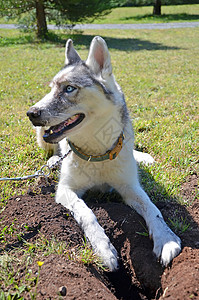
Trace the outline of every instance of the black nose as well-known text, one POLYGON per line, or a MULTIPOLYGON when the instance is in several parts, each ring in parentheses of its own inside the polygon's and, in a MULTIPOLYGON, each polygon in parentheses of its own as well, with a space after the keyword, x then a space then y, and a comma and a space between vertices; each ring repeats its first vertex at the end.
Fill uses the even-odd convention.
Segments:
POLYGON ((35 107, 33 107, 29 109, 27 113, 27 115, 31 120, 34 119, 38 118, 41 114, 41 110, 35 107))

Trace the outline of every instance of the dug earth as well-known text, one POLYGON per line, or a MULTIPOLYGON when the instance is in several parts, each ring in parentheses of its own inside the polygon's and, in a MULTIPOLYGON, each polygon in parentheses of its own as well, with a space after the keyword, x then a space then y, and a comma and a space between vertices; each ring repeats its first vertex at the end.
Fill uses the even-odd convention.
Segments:
MULTIPOLYGON (((125 300, 154 299, 165 299, 176 300, 199 299, 199 201, 196 194, 198 179, 196 174, 190 177, 182 187, 181 194, 191 205, 183 206, 164 198, 156 204, 161 211, 167 223, 172 226, 171 221, 180 220, 182 224, 178 221, 176 228, 172 228, 180 237, 182 241, 182 252, 176 257, 168 268, 163 268, 156 260, 152 253, 153 245, 147 234, 143 219, 134 211, 122 203, 117 194, 87 194, 85 199, 118 252, 120 256, 120 268, 118 272, 113 273, 101 270, 94 265, 88 265, 69 259, 63 254, 59 255, 54 253, 42 258, 44 263, 42 267, 37 288, 37 299, 68 299, 94 300, 101 299, 108 300, 121 299, 125 300), (187 223, 189 227, 185 229, 187 223)), ((0 226, 10 225, 15 218, 17 226, 21 228, 26 224, 33 229, 24 234, 23 238, 29 242, 35 242, 41 234, 48 240, 53 239, 66 242, 68 248, 73 249, 82 245, 84 238, 80 228, 64 207, 55 203, 52 193, 54 188, 52 184, 46 187, 39 181, 37 188, 32 189, 24 196, 19 195, 9 200, 1 216, 2 222, 0 226)), ((7 245, 7 250, 16 247, 23 247, 23 245, 12 237, 7 245)), ((31 299, 28 292, 24 292, 23 299, 31 299)), ((26 276, 25 268, 21 272, 21 279, 26 276)), ((35 264, 32 271, 36 273, 39 267, 35 264)))

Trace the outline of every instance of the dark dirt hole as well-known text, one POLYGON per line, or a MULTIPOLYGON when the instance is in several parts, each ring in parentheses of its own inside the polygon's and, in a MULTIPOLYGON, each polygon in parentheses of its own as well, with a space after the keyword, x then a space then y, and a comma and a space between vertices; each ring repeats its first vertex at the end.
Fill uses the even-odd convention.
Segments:
MULTIPOLYGON (((174 259, 170 267, 165 269, 157 262, 152 252, 153 245, 148 236, 143 235, 145 225, 143 219, 131 209, 122 203, 116 195, 104 195, 92 194, 92 204, 89 200, 89 195, 87 195, 88 204, 92 209, 120 255, 120 270, 115 273, 104 272, 97 269, 93 266, 85 266, 67 259, 62 255, 51 254, 41 258, 44 262, 41 271, 38 287, 38 299, 59 299, 58 292, 61 287, 66 287, 66 296, 61 297, 68 299, 102 299, 106 300, 117 299, 123 300, 160 299, 180 300, 185 299, 199 299, 199 202, 196 195, 197 191, 198 178, 195 174, 182 185, 182 196, 192 204, 186 207, 173 202, 158 202, 157 205, 160 209, 166 221, 171 226, 169 219, 185 220, 190 224, 188 230, 183 233, 177 232, 181 236, 183 250, 180 255, 174 259)), ((39 232, 50 241, 53 237, 57 240, 66 242, 71 248, 82 245, 84 237, 79 227, 66 209, 60 205, 56 204, 50 190, 42 187, 43 195, 39 188, 25 195, 9 199, 7 204, 1 215, 1 227, 10 226, 15 218, 14 226, 23 231, 23 238, 30 242, 35 242, 39 237, 39 232)), ((7 249, 15 247, 19 248, 24 246, 13 234, 7 241, 7 249)), ((24 299, 30 299, 28 293, 24 292, 24 299)), ((25 269, 20 271, 22 277, 26 275, 25 269)), ((5 249, 3 244, 0 249, 5 249)))

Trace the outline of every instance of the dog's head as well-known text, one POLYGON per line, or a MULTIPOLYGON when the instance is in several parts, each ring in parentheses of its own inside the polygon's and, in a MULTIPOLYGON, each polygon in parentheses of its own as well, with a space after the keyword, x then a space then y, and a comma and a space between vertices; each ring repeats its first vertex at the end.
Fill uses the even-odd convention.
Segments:
POLYGON ((114 100, 123 97, 120 89, 113 77, 110 56, 106 43, 101 37, 95 37, 91 43, 88 57, 86 61, 82 61, 80 57, 73 46, 72 40, 68 40, 66 44, 65 57, 65 66, 53 79, 50 84, 51 90, 43 99, 30 108, 27 114, 34 126, 50 127, 45 132, 43 137, 46 142, 51 143, 57 143, 65 137, 71 134, 75 134, 87 126, 112 110, 114 100))

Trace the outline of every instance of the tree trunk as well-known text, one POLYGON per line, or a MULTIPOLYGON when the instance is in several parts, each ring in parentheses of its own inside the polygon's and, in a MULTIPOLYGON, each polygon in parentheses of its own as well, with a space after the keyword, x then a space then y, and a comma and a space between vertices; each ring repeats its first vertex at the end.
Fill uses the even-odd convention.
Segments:
POLYGON ((43 0, 36 0, 36 11, 37 27, 37 35, 39 38, 44 37, 45 37, 48 31, 47 27, 45 11, 44 4, 43 0))
POLYGON ((161 15, 161 0, 155 0, 154 6, 153 9, 153 15, 161 15))

